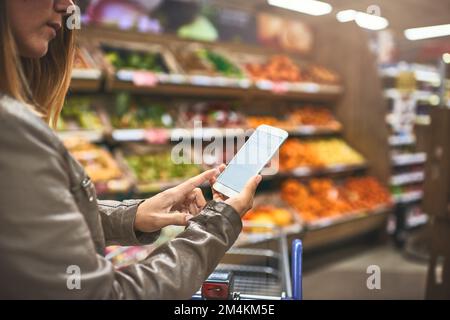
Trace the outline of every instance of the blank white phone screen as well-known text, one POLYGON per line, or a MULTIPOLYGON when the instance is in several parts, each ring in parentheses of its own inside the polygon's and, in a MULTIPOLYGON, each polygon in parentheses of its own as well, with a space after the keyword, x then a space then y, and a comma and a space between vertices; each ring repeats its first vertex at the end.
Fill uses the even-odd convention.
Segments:
POLYGON ((261 130, 256 130, 249 138, 247 141, 230 162, 224 172, 218 177, 218 182, 232 189, 237 192, 241 192, 249 179, 259 173, 274 155, 283 141, 283 138, 261 130))

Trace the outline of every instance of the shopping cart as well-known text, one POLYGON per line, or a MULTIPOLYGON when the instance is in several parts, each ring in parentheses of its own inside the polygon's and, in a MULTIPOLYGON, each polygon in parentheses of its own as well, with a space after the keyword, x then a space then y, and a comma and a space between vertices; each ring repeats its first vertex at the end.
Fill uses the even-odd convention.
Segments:
POLYGON ((278 300, 282 299, 291 300, 302 300, 302 242, 298 239, 294 240, 292 244, 292 257, 291 270, 289 267, 289 261, 287 240, 286 235, 280 234, 274 241, 276 244, 274 249, 264 249, 256 248, 236 247, 229 250, 222 261, 210 277, 204 283, 201 288, 192 298, 196 300, 219 299, 242 300, 278 300))

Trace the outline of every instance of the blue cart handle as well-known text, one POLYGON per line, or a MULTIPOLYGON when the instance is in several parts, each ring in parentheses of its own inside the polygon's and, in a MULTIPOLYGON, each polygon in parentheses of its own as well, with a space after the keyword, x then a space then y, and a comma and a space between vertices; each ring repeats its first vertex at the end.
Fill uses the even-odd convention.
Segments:
POLYGON ((302 300, 302 252, 303 250, 302 245, 302 241, 298 239, 293 241, 292 248, 292 279, 293 293, 292 300, 302 300))

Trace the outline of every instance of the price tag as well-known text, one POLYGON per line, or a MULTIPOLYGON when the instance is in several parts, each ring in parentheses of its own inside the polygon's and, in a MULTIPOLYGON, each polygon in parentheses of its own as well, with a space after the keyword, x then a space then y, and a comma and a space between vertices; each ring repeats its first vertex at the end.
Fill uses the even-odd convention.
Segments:
POLYGON ((190 78, 191 85, 192 84, 198 86, 213 86, 213 78, 209 76, 197 75, 195 75, 190 78))
POLYGON ((282 82, 274 82, 272 88, 271 87, 273 93, 279 94, 283 94, 289 91, 289 87, 288 83, 282 82))
POLYGON ((155 144, 165 144, 169 142, 170 136, 166 129, 149 129, 145 131, 145 139, 148 143, 155 144))
POLYGON ((312 174, 312 169, 309 167, 300 167, 296 168, 292 171, 294 175, 295 176, 299 177, 308 176, 312 174))
POLYGON ((158 78, 157 77, 154 73, 146 71, 137 71, 133 73, 133 81, 134 85, 144 87, 152 87, 156 86, 158 82, 158 78))

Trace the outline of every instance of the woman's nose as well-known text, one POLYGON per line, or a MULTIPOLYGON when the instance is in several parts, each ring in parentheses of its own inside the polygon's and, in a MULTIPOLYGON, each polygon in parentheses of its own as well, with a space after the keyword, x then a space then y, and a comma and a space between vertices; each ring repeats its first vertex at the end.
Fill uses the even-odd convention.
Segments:
POLYGON ((73 0, 55 0, 54 7, 55 11, 62 14, 67 14, 67 9, 72 6, 74 5, 74 4, 73 0))

